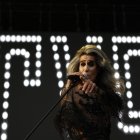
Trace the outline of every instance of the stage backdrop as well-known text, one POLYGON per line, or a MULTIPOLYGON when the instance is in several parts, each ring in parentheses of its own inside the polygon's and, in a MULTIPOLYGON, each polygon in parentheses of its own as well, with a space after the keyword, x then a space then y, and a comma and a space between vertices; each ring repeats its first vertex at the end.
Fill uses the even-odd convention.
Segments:
MULTIPOLYGON (((140 88, 139 84, 140 82, 139 74, 140 68, 140 34, 123 34, 101 33, 37 33, 39 32, 31 33, 23 33, 20 32, 16 33, 4 33, 0 34, 0 105, 0 140, 23 140, 48 111, 54 106, 60 97, 59 92, 63 86, 66 75, 65 70, 69 62, 75 53, 77 49, 86 44, 94 44, 105 51, 111 60, 112 64, 116 71, 115 76, 117 79, 121 73, 125 80, 126 90, 125 95, 126 107, 124 112, 122 115, 122 122, 117 122, 116 120, 112 120, 112 129, 111 140, 121 140, 125 139, 130 140, 139 140, 140 136, 140 104, 139 102, 140 96, 139 92, 140 88)), ((60 140, 59 136, 53 124, 53 120, 58 108, 56 107, 30 137, 29 140, 60 140)))

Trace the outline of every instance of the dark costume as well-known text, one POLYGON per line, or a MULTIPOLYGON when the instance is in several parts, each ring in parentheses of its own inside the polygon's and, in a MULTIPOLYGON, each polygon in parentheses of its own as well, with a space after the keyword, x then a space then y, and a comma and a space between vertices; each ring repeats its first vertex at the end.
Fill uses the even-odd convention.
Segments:
MULTIPOLYGON (((73 140, 110 140, 110 133, 111 125, 110 121, 112 116, 118 117, 118 114, 122 107, 122 100, 120 96, 118 94, 114 93, 107 93, 102 90, 98 88, 97 92, 96 93, 92 93, 90 97, 81 90, 79 90, 80 85, 76 85, 78 86, 73 87, 64 98, 61 103, 61 106, 58 114, 55 119, 55 125, 62 137, 62 139, 73 140)), ((66 91, 65 87, 62 91, 63 95, 66 91)))

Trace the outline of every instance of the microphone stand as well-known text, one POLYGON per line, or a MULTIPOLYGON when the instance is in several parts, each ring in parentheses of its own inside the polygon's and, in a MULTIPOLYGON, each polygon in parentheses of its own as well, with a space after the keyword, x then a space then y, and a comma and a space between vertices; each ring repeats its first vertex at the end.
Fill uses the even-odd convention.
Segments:
MULTIPOLYGON (((42 123, 49 115, 55 108, 64 97, 70 90, 71 89, 75 86, 75 83, 71 84, 70 86, 66 91, 56 103, 57 104, 54 104, 50 110, 41 118, 42 119, 38 121, 35 126, 27 135, 24 139, 24 140, 28 140, 35 131, 42 123)), ((76 83, 77 83, 77 82, 76 81, 76 83)))

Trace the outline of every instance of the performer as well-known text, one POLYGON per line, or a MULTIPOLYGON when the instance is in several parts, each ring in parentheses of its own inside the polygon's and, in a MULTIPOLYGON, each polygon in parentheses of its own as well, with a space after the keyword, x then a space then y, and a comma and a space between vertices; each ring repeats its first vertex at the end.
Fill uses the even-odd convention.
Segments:
POLYGON ((114 70, 109 59, 105 53, 100 49, 93 45, 86 45, 79 49, 74 57, 71 61, 67 69, 68 78, 67 79, 64 87, 61 92, 61 96, 69 89, 71 85, 76 84, 68 92, 64 97, 60 104, 60 109, 58 113, 55 118, 55 123, 56 127, 59 132, 62 139, 71 140, 110 140, 111 126, 111 118, 114 117, 120 120, 120 114, 123 108, 123 100, 122 95, 125 91, 124 82, 121 77, 117 80, 114 76, 114 70))

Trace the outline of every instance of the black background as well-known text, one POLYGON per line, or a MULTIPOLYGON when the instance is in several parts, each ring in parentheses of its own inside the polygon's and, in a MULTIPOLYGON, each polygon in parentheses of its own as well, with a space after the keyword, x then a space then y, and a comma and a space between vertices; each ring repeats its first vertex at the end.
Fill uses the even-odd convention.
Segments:
MULTIPOLYGON (((64 54, 63 47, 64 43, 51 43, 50 40, 51 35, 57 36, 59 35, 61 36, 66 35, 68 40, 65 44, 68 44, 70 48, 69 52, 72 58, 76 51, 76 50, 87 43, 86 38, 87 35, 93 36, 102 36, 104 41, 100 44, 111 60, 113 65, 112 55, 113 56, 112 46, 113 44, 111 39, 114 34, 104 33, 90 33, 92 34, 84 33, 45 33, 39 32, 41 33, 35 33, 42 36, 41 46, 42 44, 42 51, 41 49, 42 56, 41 60, 42 64, 41 70, 42 72, 41 79, 41 83, 42 83, 40 87, 24 87, 23 84, 24 77, 23 76, 23 72, 24 68, 23 64, 24 60, 22 56, 14 56, 11 60, 11 67, 10 71, 11 75, 9 82, 10 82, 10 89, 9 87, 10 96, 8 99, 9 104, 8 113, 9 114, 8 121, 8 127, 7 134, 9 140, 23 140, 28 133, 35 125, 49 110, 59 99, 59 93, 58 80, 56 76, 56 70, 54 66, 55 62, 53 58, 52 44, 57 44, 59 49, 58 50, 60 57, 61 65, 62 63, 63 80, 65 80, 65 67, 64 54)), ((16 43, 9 42, 2 43, 1 41, 0 46, 0 81, 0 115, 3 111, 2 106, 3 100, 3 93, 4 89, 3 86, 4 80, 3 76, 4 74, 5 54, 10 51, 11 48, 24 48, 30 52, 30 74, 31 72, 30 78, 34 78, 35 66, 34 67, 35 59, 35 49, 36 43, 20 43, 22 42, 16 43)), ((59 140, 59 135, 54 127, 53 120, 58 108, 56 107, 44 122, 40 126, 31 137, 30 140, 39 140, 37 139, 46 140, 59 140)), ((139 94, 139 63, 139 56, 134 58, 130 59, 130 67, 132 88, 133 96, 134 110, 139 110, 140 107, 139 102, 140 95, 139 94)), ((140 45, 137 43, 118 43, 118 48, 120 69, 119 70, 122 76, 124 76, 124 67, 123 56, 127 51, 129 49, 139 49, 140 45)), ((111 139, 114 140, 122 139, 133 140, 131 139, 139 140, 140 136, 139 134, 125 134, 120 130, 118 130, 116 121, 112 119, 112 130, 111 139)), ((127 117, 125 117, 124 123, 129 124, 140 124, 139 119, 131 120, 127 117)), ((124 36, 138 36, 138 34, 118 34, 124 36)), ((18 35, 25 35, 27 34, 19 32, 18 35)), ((15 35, 18 33, 9 33, 15 35)), ((128 112, 127 106, 125 112, 128 112)), ((33 35, 34 33, 29 33, 33 35)), ((1 117, 0 122, 2 122, 1 117)))

